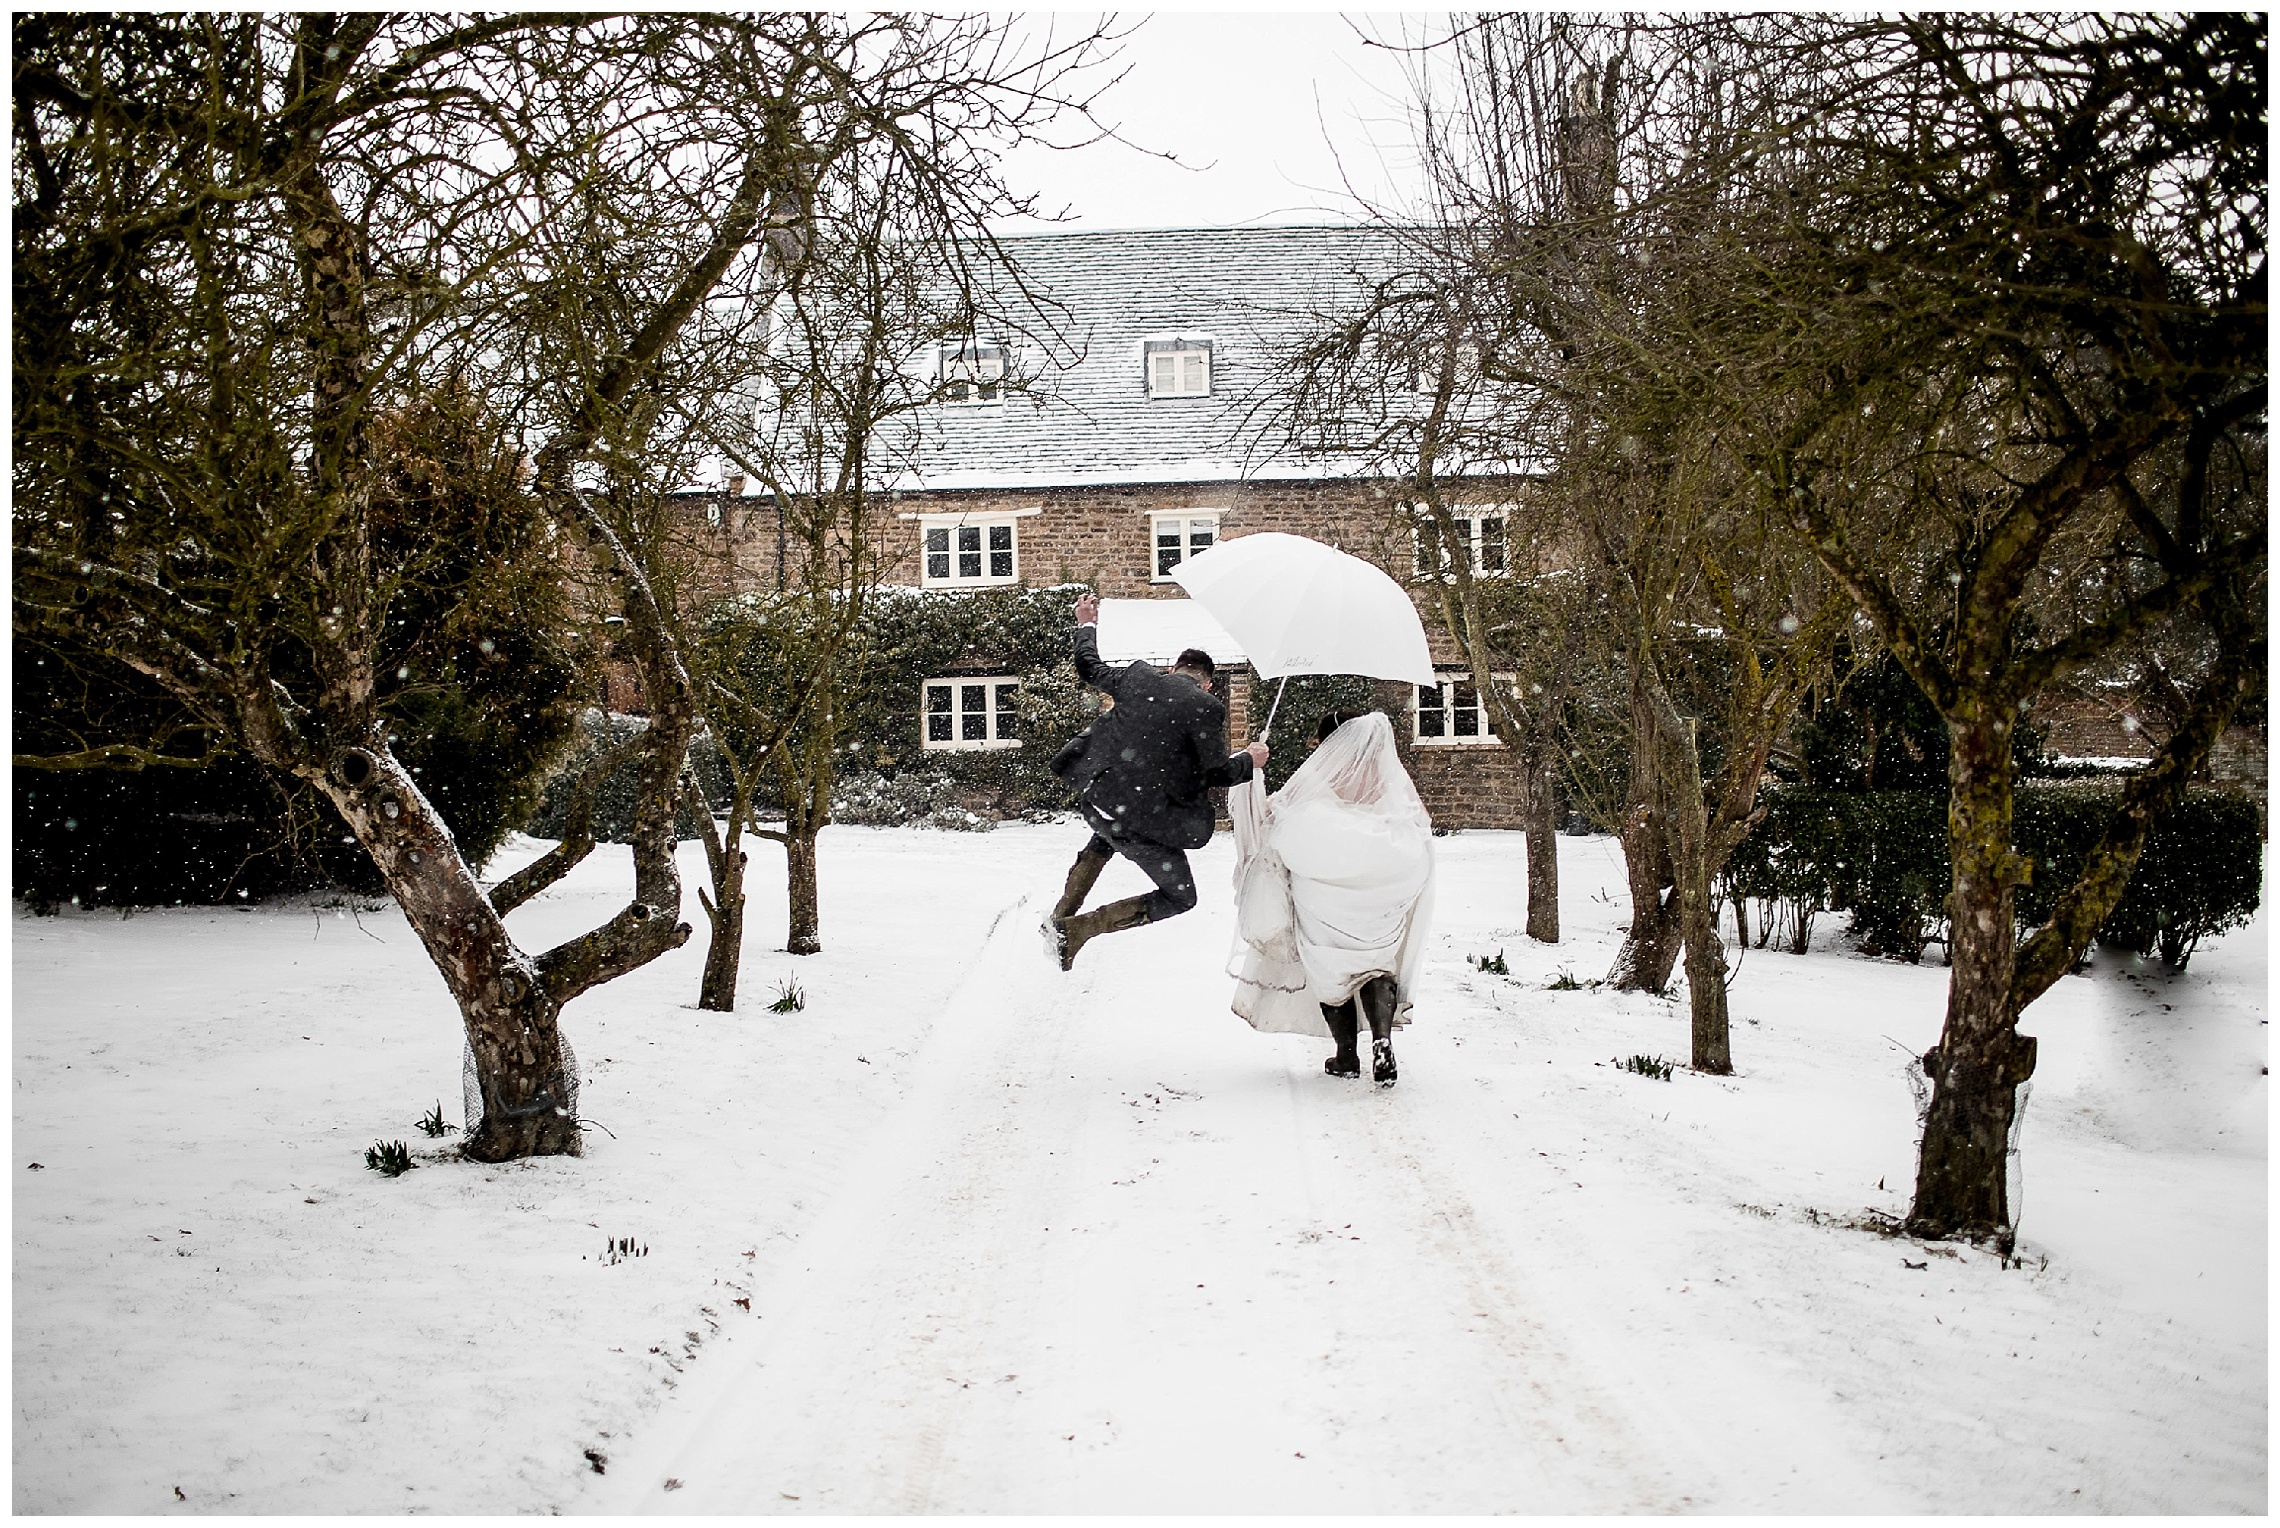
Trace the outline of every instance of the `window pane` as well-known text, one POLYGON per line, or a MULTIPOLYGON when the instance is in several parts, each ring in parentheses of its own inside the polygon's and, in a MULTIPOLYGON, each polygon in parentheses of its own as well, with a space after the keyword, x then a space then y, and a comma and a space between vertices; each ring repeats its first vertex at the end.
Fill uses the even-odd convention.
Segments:
POLYGON ((1013 546, 1013 526, 1008 523, 988 526, 988 544, 991 551, 1010 551, 1013 546))
POLYGON ((959 552, 976 551, 981 550, 981 528, 976 526, 960 526, 957 532, 959 552))
POLYGON ((1502 572, 1506 566, 1505 535, 1505 519, 1499 515, 1480 519, 1479 541, 1480 545, 1479 566, 1484 571, 1502 572))
POLYGON ((929 684, 926 688, 927 709, 930 713, 947 712, 952 709, 952 688, 946 684, 929 684))
POLYGON ((994 552, 990 554, 990 577, 994 579, 1011 579, 1014 575, 1014 557, 1011 551, 1005 552, 994 552))
POLYGON ((1156 549, 1156 573, 1159 577, 1169 575, 1181 560, 1182 553, 1178 523, 1159 521, 1157 525, 1155 537, 1156 549))
POLYGON ((1439 686, 1426 687, 1422 686, 1417 689, 1417 724, 1419 736, 1437 738, 1446 735, 1446 714, 1442 706, 1443 696, 1439 686))
POLYGON ((926 560, 926 577, 930 580, 948 580, 951 575, 951 559, 948 553, 929 554, 926 560))
POLYGON ((988 741, 988 718, 985 713, 976 712, 960 715, 960 740, 971 742, 988 741))
POLYGON ((949 530, 945 527, 928 528, 925 533, 925 549, 929 552, 947 552, 949 548, 949 530))
POLYGON ((987 684, 973 683, 959 685, 959 700, 958 709, 962 712, 981 712, 986 710, 988 689, 987 684))
POLYGON ((1183 367, 1182 391, 1191 394, 1202 394, 1208 392, 1207 358, 1203 352, 1183 352, 1181 356, 1183 367))
POLYGON ((947 714, 931 715, 927 718, 927 741, 934 743, 947 743, 953 741, 953 718, 947 714))
POLYGON ((996 686, 993 737, 1000 740, 1009 740, 1015 737, 1019 687, 1017 683, 1003 683, 996 686))
POLYGON ((1455 556, 1466 559, 1466 566, 1470 566, 1472 534, 1472 523, 1470 518, 1453 518, 1454 542, 1451 549, 1455 556))
POLYGON ((979 401, 986 402, 992 402, 997 401, 999 394, 999 384, 995 381, 978 384, 978 391, 979 401))
POLYGON ((1216 521, 1212 519, 1197 519, 1189 521, 1189 551, 1198 552, 1209 548, 1215 541, 1216 521))
POLYGON ((1170 353, 1157 353, 1150 358, 1152 367, 1150 385, 1151 392, 1157 394, 1170 394, 1176 385, 1176 357, 1170 353))
POLYGON ((981 552, 962 552, 958 556, 958 577, 962 579, 978 579, 982 577, 983 558, 981 552))

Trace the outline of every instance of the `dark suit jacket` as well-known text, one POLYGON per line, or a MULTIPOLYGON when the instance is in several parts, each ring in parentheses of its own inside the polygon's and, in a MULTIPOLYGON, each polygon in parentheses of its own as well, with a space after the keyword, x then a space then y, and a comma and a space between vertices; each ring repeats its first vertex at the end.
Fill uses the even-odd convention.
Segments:
POLYGON ((1053 759, 1053 771, 1077 789, 1080 799, 1123 836, 1182 849, 1202 847, 1212 836, 1214 815, 1208 789, 1242 783, 1254 773, 1249 754, 1229 755, 1225 739, 1226 707, 1186 677, 1166 674, 1141 661, 1116 669, 1099 659, 1096 628, 1081 625, 1075 638, 1076 667, 1080 680, 1111 695, 1117 704, 1053 759))

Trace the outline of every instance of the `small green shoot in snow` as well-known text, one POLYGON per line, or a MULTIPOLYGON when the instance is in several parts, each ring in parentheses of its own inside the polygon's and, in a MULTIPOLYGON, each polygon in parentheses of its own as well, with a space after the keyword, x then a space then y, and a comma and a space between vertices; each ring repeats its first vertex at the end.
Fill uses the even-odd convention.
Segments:
POLYGON ((402 1140, 394 1141, 377 1141, 364 1152, 366 1167, 392 1179, 412 1169, 416 1165, 411 1159, 407 1145, 402 1140))

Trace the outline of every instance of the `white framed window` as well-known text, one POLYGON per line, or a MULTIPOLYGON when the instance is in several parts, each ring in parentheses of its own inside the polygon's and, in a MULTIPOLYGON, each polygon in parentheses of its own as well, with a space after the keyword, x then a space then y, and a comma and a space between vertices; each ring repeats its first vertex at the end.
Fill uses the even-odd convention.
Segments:
POLYGON ((1152 564, 1151 582, 1168 582, 1177 567, 1189 557, 1207 549, 1217 541, 1221 510, 1185 510, 1153 513, 1149 515, 1152 564))
POLYGON ((921 586, 930 588, 1000 585, 1019 581, 1018 518, 977 516, 920 520, 922 547, 921 586))
MULTIPOLYGON (((1450 674, 1441 678, 1435 685, 1416 687, 1413 706, 1413 741, 1422 746, 1502 746, 1494 732, 1492 708, 1467 675, 1450 674)), ((1512 675, 1493 675, 1492 683, 1513 684, 1512 675)))
POLYGON ((922 687, 922 748, 929 750, 987 750, 1019 747, 1019 739, 1014 735, 1020 687, 1018 681, 1008 676, 959 677, 925 680, 922 687))
POLYGON ((1451 517, 1455 535, 1453 548, 1436 522, 1426 518, 1413 527, 1416 573, 1422 577, 1443 577, 1452 571, 1452 552, 1466 559, 1466 566, 1477 576, 1505 576, 1510 570, 1507 537, 1507 516, 1501 512, 1482 512, 1451 517))
POLYGON ((1146 383, 1149 398, 1208 396, 1212 389, 1213 340, 1202 337, 1172 337, 1145 341, 1143 347, 1146 383))
POLYGON ((1002 345, 975 340, 943 343, 940 354, 940 371, 945 401, 954 404, 993 404, 1002 402, 1007 353, 1002 345))

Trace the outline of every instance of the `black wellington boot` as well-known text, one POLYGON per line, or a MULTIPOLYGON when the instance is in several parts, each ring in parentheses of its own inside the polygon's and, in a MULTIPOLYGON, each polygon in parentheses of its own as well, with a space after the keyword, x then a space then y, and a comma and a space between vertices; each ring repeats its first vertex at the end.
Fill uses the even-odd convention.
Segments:
POLYGON ((1324 1061, 1324 1070, 1329 1076, 1343 1078, 1358 1078, 1361 1070, 1357 1046, 1359 1025, 1354 1002, 1350 999, 1338 1005, 1320 1004, 1336 1047, 1336 1053, 1324 1061))
POLYGON ((1388 977, 1378 976, 1365 983, 1357 999, 1357 1004, 1367 1016, 1373 1040, 1373 1079, 1380 1088, 1388 1088, 1396 1084, 1398 1073, 1391 1041, 1396 1000, 1396 984, 1388 977))

